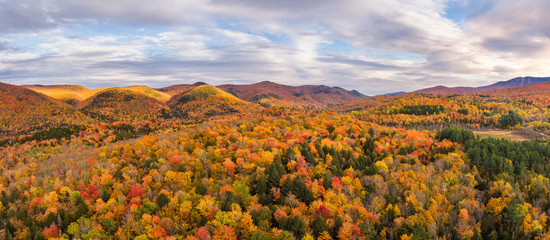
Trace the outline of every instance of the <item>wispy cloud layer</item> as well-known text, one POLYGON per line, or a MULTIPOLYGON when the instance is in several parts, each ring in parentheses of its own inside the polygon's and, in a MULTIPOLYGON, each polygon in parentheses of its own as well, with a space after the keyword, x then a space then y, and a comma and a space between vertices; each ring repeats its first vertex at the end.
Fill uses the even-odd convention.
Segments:
POLYGON ((82 84, 90 87, 143 84, 160 87, 172 84, 204 81, 212 84, 233 83, 249 83, 268 80, 286 84, 322 84, 358 90, 369 95, 402 90, 408 91, 436 85, 480 85, 523 75, 548 76, 550 36, 549 16, 550 4, 544 0, 513 1, 509 0, 421 0, 417 1, 323 0, 314 1, 302 0, 261 1, 253 0, 193 0, 179 1, 169 0, 147 1, 122 0, 118 1, 106 0, 85 1, 77 0, 0 0, 0 81, 18 84, 40 83, 44 84, 65 83, 82 84))

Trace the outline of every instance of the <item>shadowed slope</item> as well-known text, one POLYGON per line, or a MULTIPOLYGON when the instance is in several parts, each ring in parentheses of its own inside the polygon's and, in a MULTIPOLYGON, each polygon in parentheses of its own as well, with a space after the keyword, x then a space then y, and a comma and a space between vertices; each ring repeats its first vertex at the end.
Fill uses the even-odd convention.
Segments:
POLYGON ((341 103, 367 98, 368 97, 356 91, 350 91, 337 87, 331 87, 320 85, 307 85, 295 87, 265 81, 263 82, 247 85, 220 85, 219 88, 232 94, 244 100, 257 103, 264 106, 276 106, 299 107, 324 107, 341 103))
POLYGON ((74 110, 68 105, 62 102, 23 87, 2 83, 0 83, 0 124, 1 134, 4 135, 10 132, 28 132, 37 129, 77 124, 81 124, 89 122, 88 118, 79 112, 74 110))
POLYGON ((104 90, 89 98, 80 104, 80 108, 83 113, 95 119, 110 122, 117 121, 154 120, 166 114, 167 108, 162 103, 151 97, 141 93, 121 88, 110 88, 104 90))

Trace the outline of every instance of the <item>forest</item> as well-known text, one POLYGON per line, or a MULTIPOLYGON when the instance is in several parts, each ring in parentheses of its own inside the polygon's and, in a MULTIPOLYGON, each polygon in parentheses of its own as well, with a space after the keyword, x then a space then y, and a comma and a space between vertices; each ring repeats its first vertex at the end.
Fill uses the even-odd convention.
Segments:
MULTIPOLYGON (((4 239, 361 239, 544 239, 550 237, 548 218, 550 207, 550 149, 547 136, 550 132, 548 95, 528 94, 518 99, 499 94, 442 95, 408 94, 394 97, 376 97, 326 108, 307 108, 254 105, 254 112, 224 110, 201 117, 163 113, 164 117, 126 121, 91 122, 40 128, 20 134, 17 138, 4 138, 0 145, 0 236, 4 239), (541 136, 527 141, 477 137, 472 131, 479 129, 528 131, 541 136)), ((180 104, 197 100, 186 95, 172 102, 180 104)), ((223 95, 241 107, 252 104, 223 95)), ((267 95, 257 98, 267 100, 267 95)))

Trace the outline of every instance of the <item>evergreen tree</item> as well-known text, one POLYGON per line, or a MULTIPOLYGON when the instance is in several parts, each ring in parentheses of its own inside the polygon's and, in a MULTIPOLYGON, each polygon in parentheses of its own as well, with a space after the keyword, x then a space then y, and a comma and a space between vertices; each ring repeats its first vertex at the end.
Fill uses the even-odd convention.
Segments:
POLYGON ((160 193, 157 197, 156 202, 158 205, 161 210, 165 205, 169 203, 169 200, 165 193, 160 193))
POLYGON ((296 176, 292 182, 293 186, 293 191, 301 201, 307 204, 309 204, 315 200, 313 194, 309 189, 305 183, 300 176, 296 176))
POLYGON ((316 238, 324 231, 326 231, 326 225, 325 221, 322 216, 317 216, 311 224, 311 228, 313 232, 314 237, 316 238))
POLYGON ((338 234, 340 229, 343 225, 343 220, 339 217, 337 217, 334 222, 334 224, 331 230, 330 229, 330 234, 333 239, 338 239, 338 234))
POLYGON ((514 239, 518 238, 517 234, 519 227, 521 224, 523 220, 524 216, 520 209, 520 204, 519 199, 515 198, 514 198, 508 206, 504 209, 502 214, 503 216, 503 222, 505 225, 507 232, 511 233, 511 238, 514 239))

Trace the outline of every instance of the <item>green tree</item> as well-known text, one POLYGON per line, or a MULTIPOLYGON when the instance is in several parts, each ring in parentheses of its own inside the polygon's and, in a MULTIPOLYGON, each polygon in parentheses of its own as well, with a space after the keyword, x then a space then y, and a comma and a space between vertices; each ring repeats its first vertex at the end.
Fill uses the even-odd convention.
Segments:
POLYGON ((322 216, 317 216, 311 224, 311 228, 313 232, 314 237, 316 238, 324 231, 326 231, 326 225, 325 221, 322 216))
POLYGON ((519 199, 515 198, 514 198, 508 206, 504 209, 503 214, 503 221, 506 229, 511 235, 512 240, 517 238, 516 234, 522 222, 524 217, 525 217, 523 213, 521 212, 519 199))
POLYGON ((161 193, 157 196, 156 202, 160 209, 162 209, 167 203, 168 205, 169 200, 167 196, 165 195, 167 194, 161 193))
POLYGON ((103 218, 100 222, 104 230, 111 234, 117 230, 117 226, 115 221, 111 218, 103 218))

